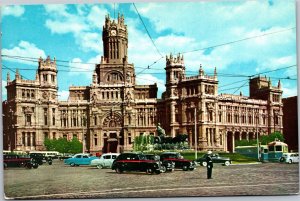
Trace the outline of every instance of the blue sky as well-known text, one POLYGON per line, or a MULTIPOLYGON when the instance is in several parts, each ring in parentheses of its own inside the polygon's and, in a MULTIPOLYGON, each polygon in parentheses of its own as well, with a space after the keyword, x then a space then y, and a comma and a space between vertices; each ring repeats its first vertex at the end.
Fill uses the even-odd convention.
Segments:
MULTIPOLYGON (((135 3, 160 53, 164 56, 170 53, 188 52, 194 50, 201 50, 184 54, 187 75, 197 75, 201 63, 204 68, 205 73, 212 73, 214 68, 217 68, 219 84, 219 93, 238 94, 242 91, 244 95, 248 95, 249 90, 247 76, 257 74, 265 75, 271 78, 273 86, 281 79, 284 97, 297 96, 297 79, 296 56, 296 33, 295 4, 294 0, 282 0, 254 1, 226 1, 171 3, 135 3), (243 40, 239 42, 231 43, 229 42, 243 40), (213 46, 218 46, 213 48, 205 49, 213 46), (242 81, 235 84, 231 84, 238 81, 242 81), (241 39, 252 38, 248 40, 241 39)), ((24 6, 20 5, 2 7, 2 54, 7 55, 37 58, 41 56, 45 58, 48 55, 57 59, 67 61, 58 63, 58 73, 59 99, 67 100, 69 86, 87 86, 91 84, 93 67, 93 63, 98 63, 103 52, 101 35, 105 16, 108 12, 112 18, 114 14, 114 4, 77 4, 71 5, 57 4, 24 6), (88 72, 78 72, 84 70, 88 72)), ((157 83, 159 88, 158 98, 165 89, 165 61, 156 50, 148 36, 132 4, 115 4, 115 12, 124 14, 129 36, 129 62, 135 65, 137 74, 155 61, 160 60, 142 73, 137 75, 137 84, 150 84, 157 83)), ((19 70, 23 78, 34 79, 37 62, 12 59, 2 56, 2 63, 11 69, 34 69, 32 70, 19 70)), ((6 100, 6 89, 5 91, 7 69, 2 69, 2 98, 6 100)), ((12 80, 15 74, 10 71, 12 80)))

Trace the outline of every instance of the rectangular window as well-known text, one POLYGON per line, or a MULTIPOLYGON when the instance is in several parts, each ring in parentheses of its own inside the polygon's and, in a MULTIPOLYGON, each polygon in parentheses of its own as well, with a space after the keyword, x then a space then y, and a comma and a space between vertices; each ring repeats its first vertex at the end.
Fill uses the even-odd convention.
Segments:
POLYGON ((53 139, 56 139, 56 133, 54 132, 52 133, 53 139))
POLYGON ((47 111, 47 108, 44 108, 44 125, 48 125, 47 111))
POLYGON ((97 146, 98 144, 98 139, 96 138, 94 138, 94 145, 97 146))
POLYGON ((31 126, 31 115, 29 114, 27 115, 26 116, 26 124, 27 126, 31 126))

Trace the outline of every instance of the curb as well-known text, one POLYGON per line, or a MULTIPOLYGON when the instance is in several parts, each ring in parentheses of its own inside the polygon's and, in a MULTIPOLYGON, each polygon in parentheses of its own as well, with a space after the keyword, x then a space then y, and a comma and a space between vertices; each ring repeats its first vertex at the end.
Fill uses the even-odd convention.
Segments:
POLYGON ((252 163, 244 163, 234 164, 230 164, 230 166, 235 165, 253 165, 262 164, 262 162, 254 162, 252 163))

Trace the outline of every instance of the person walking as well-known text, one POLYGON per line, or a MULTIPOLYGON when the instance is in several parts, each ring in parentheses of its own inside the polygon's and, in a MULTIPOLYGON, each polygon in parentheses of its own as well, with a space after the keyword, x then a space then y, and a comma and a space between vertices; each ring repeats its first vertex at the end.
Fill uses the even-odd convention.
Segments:
POLYGON ((208 151, 206 159, 207 165, 207 179, 212 179, 212 173, 213 163, 212 158, 211 154, 212 156, 212 151, 208 151))

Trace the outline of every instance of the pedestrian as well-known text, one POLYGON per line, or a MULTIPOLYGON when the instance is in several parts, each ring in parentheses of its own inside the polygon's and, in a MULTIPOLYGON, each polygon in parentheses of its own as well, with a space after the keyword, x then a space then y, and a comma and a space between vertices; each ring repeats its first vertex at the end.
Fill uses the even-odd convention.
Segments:
POLYGON ((211 154, 212 156, 212 151, 208 151, 206 159, 207 165, 207 179, 212 179, 212 173, 213 163, 212 158, 211 154))

